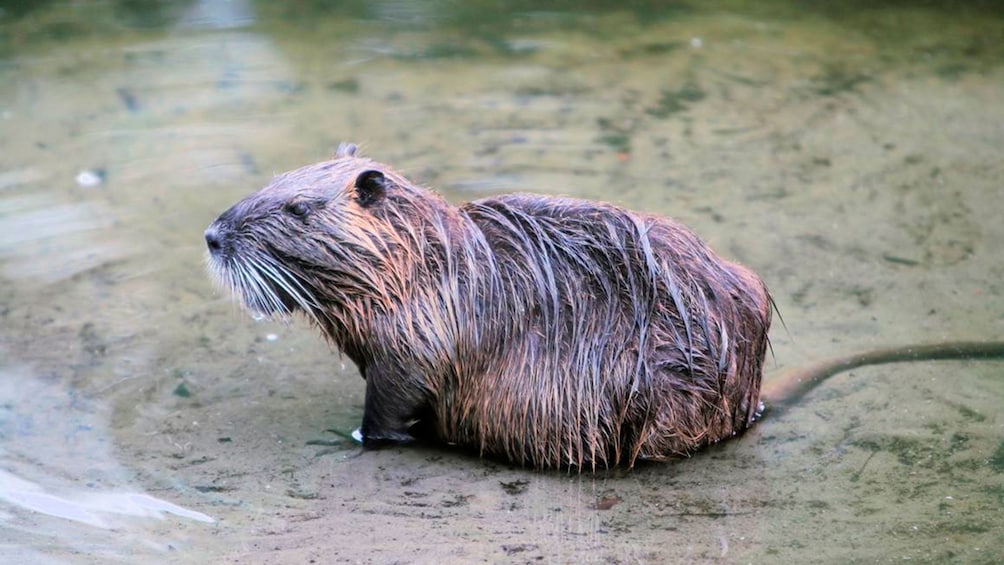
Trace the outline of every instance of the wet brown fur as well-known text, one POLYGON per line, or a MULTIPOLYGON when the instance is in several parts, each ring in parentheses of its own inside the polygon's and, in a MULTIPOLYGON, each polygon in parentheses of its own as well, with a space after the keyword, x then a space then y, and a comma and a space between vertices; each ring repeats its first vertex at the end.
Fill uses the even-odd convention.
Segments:
POLYGON ((756 417, 771 311, 770 297, 761 279, 750 270, 722 259, 687 228, 671 220, 596 202, 525 194, 494 197, 455 206, 379 163, 356 156, 349 145, 335 159, 285 173, 223 214, 207 231, 211 268, 252 310, 281 317, 300 310, 358 365, 367 383, 362 433, 365 445, 409 439, 416 421, 440 440, 533 467, 631 467, 638 459, 662 459, 685 454, 743 431, 756 417))

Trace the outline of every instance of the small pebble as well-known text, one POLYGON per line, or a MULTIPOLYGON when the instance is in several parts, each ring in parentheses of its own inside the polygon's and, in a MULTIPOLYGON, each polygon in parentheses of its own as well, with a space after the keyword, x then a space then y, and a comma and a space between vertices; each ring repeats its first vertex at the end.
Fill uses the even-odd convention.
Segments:
POLYGON ((88 170, 82 170, 75 178, 78 185, 83 188, 90 188, 98 186, 104 181, 104 174, 102 171, 88 170))

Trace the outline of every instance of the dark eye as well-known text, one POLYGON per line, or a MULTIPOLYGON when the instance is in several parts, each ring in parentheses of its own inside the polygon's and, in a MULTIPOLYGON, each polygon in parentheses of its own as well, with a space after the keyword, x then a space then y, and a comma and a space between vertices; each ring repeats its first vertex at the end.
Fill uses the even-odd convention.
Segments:
POLYGON ((299 200, 291 202, 286 205, 286 210, 292 215, 301 218, 305 217, 311 210, 311 205, 307 201, 299 200))

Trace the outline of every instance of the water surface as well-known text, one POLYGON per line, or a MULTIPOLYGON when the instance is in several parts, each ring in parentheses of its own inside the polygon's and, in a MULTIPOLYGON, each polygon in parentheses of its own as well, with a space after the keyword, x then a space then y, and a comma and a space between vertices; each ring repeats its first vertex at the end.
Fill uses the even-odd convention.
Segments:
POLYGON ((998 362, 936 362, 861 369, 836 377, 792 411, 766 421, 741 438, 680 461, 597 475, 534 473, 454 451, 417 446, 362 454, 331 430, 351 430, 361 418, 363 383, 355 369, 305 326, 253 321, 213 288, 204 273, 202 230, 220 211, 282 171, 328 157, 343 139, 457 202, 514 190, 595 198, 677 218, 693 227, 719 251, 756 269, 770 285, 785 323, 776 325, 768 373, 868 347, 925 341, 1004 338, 1004 159, 1004 16, 998 2, 785 2, 619 3, 511 2, 232 2, 6 2, 0 24, 0 558, 13 562, 508 562, 1004 561, 1004 365, 998 362))

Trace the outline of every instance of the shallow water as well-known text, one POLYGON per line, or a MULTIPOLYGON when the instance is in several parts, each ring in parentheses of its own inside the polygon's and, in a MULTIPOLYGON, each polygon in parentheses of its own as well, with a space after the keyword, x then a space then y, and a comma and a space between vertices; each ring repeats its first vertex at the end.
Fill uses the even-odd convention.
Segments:
POLYGON ((74 2, 7 3, 0 18, 0 560, 14 562, 526 562, 695 562, 1004 561, 1004 363, 935 362, 860 369, 836 377, 786 414, 770 418, 741 438, 677 462, 594 476, 530 472, 449 450, 415 447, 361 453, 332 430, 351 430, 361 419, 363 384, 355 369, 302 324, 256 323, 215 290, 204 273, 202 231, 219 212, 279 172, 327 157, 343 139, 457 201, 514 190, 593 197, 681 219, 723 253, 761 272, 774 294, 785 325, 776 324, 768 373, 862 348, 925 341, 1004 338, 1004 158, 1004 11, 997 2, 851 2, 838 9, 824 2, 587 3, 572 11, 564 2, 447 2, 232 2, 74 2))

